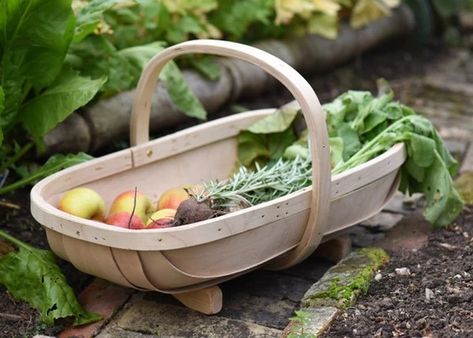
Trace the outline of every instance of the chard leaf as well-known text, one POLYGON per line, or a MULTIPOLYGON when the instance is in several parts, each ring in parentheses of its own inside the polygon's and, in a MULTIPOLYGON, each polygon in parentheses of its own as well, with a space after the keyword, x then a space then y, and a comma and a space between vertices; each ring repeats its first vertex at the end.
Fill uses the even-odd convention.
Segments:
POLYGON ((19 117, 25 127, 37 141, 44 135, 67 117, 75 110, 84 105, 92 99, 107 79, 103 78, 94 80, 76 75, 74 73, 66 71, 59 77, 57 81, 53 84, 45 91, 22 106, 19 113, 19 117))
POLYGON ((12 123, 21 104, 32 88, 37 92, 52 83, 60 72, 65 56, 72 38, 75 20, 71 7, 71 0, 5 0, 0 2, 0 79, 5 95, 5 111, 1 114, 0 125, 7 126, 12 123))
POLYGON ((343 153, 343 158, 345 161, 349 158, 360 149, 361 145, 358 134, 348 123, 342 123, 337 130, 338 137, 342 139, 344 144, 343 153))
POLYGON ((54 255, 50 251, 34 248, 12 237, 0 230, 0 236, 18 247, 18 251, 11 252, 6 255, 0 257, 0 283, 5 286, 15 299, 26 301, 40 312, 41 320, 48 325, 52 325, 56 319, 65 318, 74 318, 74 325, 81 325, 100 320, 101 316, 97 314, 85 311, 78 302, 73 291, 67 283, 65 278, 56 263, 54 255))
POLYGON ((410 140, 409 144, 410 148, 409 150, 411 154, 410 155, 417 166, 422 167, 427 167, 431 166, 435 156, 434 152, 436 148, 436 145, 434 140, 425 136, 420 135, 416 134, 412 134, 410 140))
POLYGON ((277 133, 282 132, 289 128, 294 121, 299 111, 298 107, 291 106, 289 105, 277 110, 273 113, 257 121, 250 126, 247 130, 253 133, 260 134, 264 134, 277 133))
POLYGON ((197 97, 193 93, 175 62, 171 61, 166 64, 159 77, 165 82, 170 97, 175 105, 188 116, 197 118, 201 120, 205 120, 207 116, 207 112, 197 97))

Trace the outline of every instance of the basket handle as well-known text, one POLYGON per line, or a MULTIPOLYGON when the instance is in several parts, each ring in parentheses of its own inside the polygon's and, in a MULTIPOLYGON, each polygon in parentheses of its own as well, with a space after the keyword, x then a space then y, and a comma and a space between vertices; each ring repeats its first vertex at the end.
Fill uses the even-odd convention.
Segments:
POLYGON ((319 244, 325 229, 329 211, 331 175, 328 137, 324 114, 315 92, 305 79, 292 67, 278 58, 262 50, 250 46, 232 42, 217 40, 194 40, 177 44, 162 51, 151 59, 143 71, 136 90, 131 118, 130 131, 130 140, 132 146, 144 143, 149 140, 149 121, 152 95, 156 86, 159 74, 167 62, 180 55, 193 53, 208 54, 237 58, 260 67, 281 82, 291 93, 299 104, 305 119, 309 133, 310 149, 313 166, 312 174, 313 184, 312 197, 313 201, 306 229, 298 246, 287 255, 281 258, 277 259, 275 268, 285 268, 300 262, 312 253, 319 244))

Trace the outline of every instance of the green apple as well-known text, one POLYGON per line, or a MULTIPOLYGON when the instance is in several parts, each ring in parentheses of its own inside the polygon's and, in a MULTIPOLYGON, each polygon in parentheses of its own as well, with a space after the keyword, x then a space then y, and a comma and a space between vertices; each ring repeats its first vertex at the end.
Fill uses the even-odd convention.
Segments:
POLYGON ((79 187, 68 191, 62 196, 57 207, 63 211, 76 216, 88 219, 103 221, 105 214, 105 203, 102 197, 94 190, 84 187, 79 187))

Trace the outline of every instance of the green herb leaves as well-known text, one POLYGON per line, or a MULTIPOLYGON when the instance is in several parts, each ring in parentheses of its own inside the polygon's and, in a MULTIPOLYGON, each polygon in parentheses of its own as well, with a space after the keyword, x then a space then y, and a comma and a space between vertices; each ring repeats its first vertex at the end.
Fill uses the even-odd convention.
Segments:
POLYGON ((101 319, 100 315, 93 313, 85 312, 77 301, 72 289, 68 285, 58 266, 56 265, 54 255, 49 251, 34 248, 12 237, 0 230, 0 236, 18 247, 18 251, 12 252, 4 256, 0 256, 0 283, 4 285, 15 298, 25 301, 40 311, 42 321, 51 326, 55 319, 72 317, 74 320, 74 325, 80 325, 96 321, 101 319))

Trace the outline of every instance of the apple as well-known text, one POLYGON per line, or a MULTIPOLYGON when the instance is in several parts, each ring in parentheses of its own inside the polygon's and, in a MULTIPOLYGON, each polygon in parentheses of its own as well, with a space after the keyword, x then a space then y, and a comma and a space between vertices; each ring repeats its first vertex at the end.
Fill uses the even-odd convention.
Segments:
POLYGON ((120 227, 132 229, 141 229, 145 228, 145 224, 144 223, 139 217, 135 215, 131 215, 130 213, 126 211, 121 211, 123 212, 118 212, 111 215, 107 217, 106 222, 107 224, 114 225, 120 227))
POLYGON ((126 191, 117 196, 112 203, 110 209, 109 214, 109 218, 115 214, 124 212, 128 213, 128 218, 132 215, 137 216, 144 224, 147 219, 149 214, 151 214, 154 210, 153 205, 150 199, 144 194, 140 192, 136 192, 136 197, 134 189, 131 191, 126 191))
POLYGON ((150 216, 146 225, 146 228, 164 228, 168 227, 173 226, 174 222, 174 218, 176 213, 176 209, 165 208, 167 209, 162 209, 157 211, 150 216))
POLYGON ((80 217, 99 221, 103 221, 105 214, 105 203, 102 197, 95 191, 89 188, 83 187, 79 187, 67 191, 61 198, 58 205, 59 209, 70 214, 80 217))
POLYGON ((177 209, 181 202, 190 198, 190 196, 186 189, 191 188, 188 186, 183 186, 181 187, 173 188, 166 191, 162 194, 158 202, 157 206, 157 210, 166 209, 177 209))

